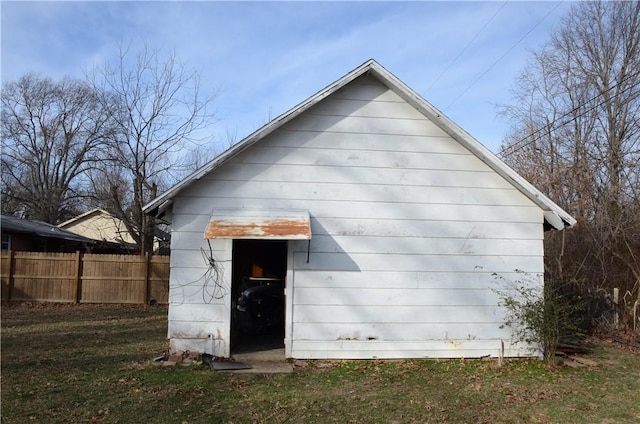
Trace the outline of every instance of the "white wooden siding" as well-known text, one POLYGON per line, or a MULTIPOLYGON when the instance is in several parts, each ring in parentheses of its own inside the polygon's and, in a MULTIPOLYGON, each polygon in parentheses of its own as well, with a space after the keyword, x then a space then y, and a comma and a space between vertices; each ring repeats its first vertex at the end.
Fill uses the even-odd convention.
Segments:
MULTIPOLYGON (((358 171, 361 182, 371 185, 397 185, 410 186, 453 187, 480 188, 509 189, 508 183, 498 175, 492 172, 484 171, 475 172, 456 170, 410 170, 384 167, 378 168, 363 165, 358 171)), ((277 183, 293 181, 300 183, 316 183, 319 177, 324 178, 323 183, 346 184, 353 184, 348 171, 355 167, 339 166, 328 166, 285 164, 276 165, 261 164, 252 164, 253 181, 264 183, 277 183)), ((221 174, 218 181, 242 182, 246 176, 246 164, 229 164, 221 174)))
MULTIPOLYGON (((443 340, 401 340, 390 342, 371 340, 362 341, 358 340, 315 341, 305 340, 293 340, 292 349, 298 357, 312 359, 324 359, 328 358, 339 359, 366 358, 400 359, 405 358, 475 358, 490 355, 495 357, 501 354, 502 343, 498 340, 476 340, 447 339, 443 340)), ((531 350, 527 347, 514 344, 506 344, 504 351, 505 357, 537 356, 536 352, 531 350)))
POLYGON ((495 305, 498 301, 498 297, 496 293, 488 289, 473 288, 464 290, 448 288, 440 288, 416 290, 406 290, 406 288, 386 288, 368 287, 354 288, 344 287, 328 290, 318 287, 299 289, 295 291, 293 300, 296 305, 304 305, 317 306, 321 305, 346 306, 381 306, 385 307, 395 304, 406 306, 446 307, 495 305))
POLYGON ((277 138, 272 141, 273 147, 284 148, 324 149, 364 151, 409 152, 461 154, 468 155, 469 153, 465 148, 447 136, 442 134, 417 136, 406 136, 399 138, 393 135, 377 134, 365 134, 357 133, 336 139, 335 132, 324 132, 292 130, 285 127, 278 130, 276 134, 277 138))
MULTIPOLYGON (((542 219, 542 213, 538 207, 534 206, 502 205, 483 205, 457 204, 453 207, 447 204, 430 204, 427 208, 411 207, 420 204, 417 199, 410 199, 402 204, 391 202, 361 202, 347 201, 341 202, 341 208, 334 208, 332 202, 313 200, 304 200, 308 210, 314 210, 313 219, 318 224, 320 218, 349 218, 353 219, 364 218, 370 219, 439 220, 444 221, 503 222, 507 221, 536 223, 542 219)), ((214 205, 219 208, 230 208, 239 206, 249 209, 254 209, 264 204, 264 200, 260 198, 201 198, 188 198, 188 200, 194 211, 199 208, 211 209, 214 205)), ((186 228, 181 226, 179 231, 174 227, 175 233, 188 232, 204 233, 199 228, 206 226, 210 215, 199 215, 186 210, 181 216, 190 218, 179 225, 187 224, 186 228)), ((295 205, 301 205, 300 200, 288 199, 278 199, 278 206, 284 209, 293 209, 295 205)), ((536 234, 536 238, 542 237, 536 234)))
MULTIPOLYGON (((172 249, 169 299, 168 332, 172 350, 203 352, 229 357, 228 335, 230 331, 230 304, 231 252, 229 240, 204 240, 204 229, 207 219, 201 216, 202 230, 189 232, 172 230, 171 245, 172 249), (207 258, 213 257, 221 273, 221 278, 217 286, 203 253, 207 258)), ((172 227, 183 228, 195 225, 189 215, 173 215, 172 227)))
MULTIPOLYGON (((393 92, 371 78, 363 76, 178 194, 172 208, 172 266, 169 333, 174 347, 207 346, 205 338, 213 333, 218 354, 228 354, 229 296, 207 303, 203 299, 204 284, 194 282, 206 270, 199 249, 206 246, 202 235, 213 208, 288 209, 309 209, 313 236, 307 264, 307 242, 289 241, 288 308, 287 353, 298 358, 434 357, 499 355, 500 340, 507 340, 507 355, 516 356, 527 353, 526 349, 508 343, 509 329, 500 329, 504 317, 494 290, 505 286, 495 273, 507 280, 530 280, 539 286, 543 269, 542 211, 515 188, 393 92)), ((215 245, 215 254, 225 268, 228 282, 231 270, 231 241, 215 245)))
MULTIPOLYGON (((489 168, 470 154, 417 152, 364 151, 326 148, 322 149, 313 148, 296 149, 289 147, 275 147, 271 148, 254 146, 257 156, 245 158, 244 154, 233 162, 247 165, 264 164, 308 166, 320 167, 331 166, 342 168, 368 168, 401 169, 405 170, 418 169, 438 170, 443 171, 489 172, 489 168)), ((248 172, 253 173, 254 169, 247 169, 248 172)))
MULTIPOLYGON (((295 289, 308 288, 326 288, 330 289, 347 288, 373 288, 386 289, 390 288, 427 289, 468 290, 480 287, 488 287, 487 289, 497 289, 504 286, 493 273, 480 270, 475 270, 471 272, 451 271, 445 273, 434 271, 425 272, 405 271, 348 272, 339 272, 331 270, 307 272, 296 271, 295 282, 295 289)), ((524 273, 513 271, 512 272, 500 274, 500 277, 514 282, 525 278, 524 273)))

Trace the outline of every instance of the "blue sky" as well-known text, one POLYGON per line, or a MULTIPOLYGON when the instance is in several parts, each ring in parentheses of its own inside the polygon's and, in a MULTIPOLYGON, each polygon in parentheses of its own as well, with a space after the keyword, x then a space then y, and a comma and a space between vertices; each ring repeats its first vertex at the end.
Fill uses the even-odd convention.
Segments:
POLYGON ((496 104, 508 103, 510 88, 525 65, 529 52, 540 48, 571 6, 571 2, 535 2, 513 1, 477 2, 446 1, 434 2, 164 2, 2 2, 1 7, 1 80, 11 81, 30 71, 58 79, 65 75, 82 77, 83 71, 117 57, 118 45, 131 43, 135 50, 145 43, 151 48, 175 53, 182 62, 200 72, 203 91, 218 92, 215 102, 219 121, 209 129, 213 148, 219 151, 232 137, 238 140, 328 85, 372 57, 495 153, 507 129, 505 119, 497 116, 496 104))

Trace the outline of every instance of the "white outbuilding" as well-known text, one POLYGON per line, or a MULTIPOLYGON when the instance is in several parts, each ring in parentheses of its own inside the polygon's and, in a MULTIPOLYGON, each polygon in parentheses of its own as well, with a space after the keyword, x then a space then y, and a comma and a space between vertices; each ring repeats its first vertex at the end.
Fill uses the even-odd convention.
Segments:
POLYGON ((224 358, 248 350, 281 348, 283 358, 337 359, 510 356, 538 355, 526 346, 511 342, 511 329, 503 327, 505 312, 495 291, 506 281, 521 281, 543 288, 543 235, 546 230, 562 230, 576 221, 477 141, 375 61, 371 59, 305 101, 265 125, 147 205, 144 210, 171 223, 171 265, 168 337, 171 351, 205 352, 224 358))

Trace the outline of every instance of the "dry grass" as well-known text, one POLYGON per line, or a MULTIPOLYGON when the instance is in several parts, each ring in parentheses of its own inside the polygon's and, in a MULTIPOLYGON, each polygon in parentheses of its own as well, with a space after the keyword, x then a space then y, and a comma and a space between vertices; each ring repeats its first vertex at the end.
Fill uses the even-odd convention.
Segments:
POLYGON ((323 362, 321 368, 315 361, 291 374, 259 375, 216 373, 203 366, 158 367, 150 361, 166 349, 166 309, 135 306, 65 305, 11 305, 2 308, 2 421, 8 423, 44 422, 49 423, 333 423, 640 423, 640 354, 606 343, 597 344, 591 358, 601 363, 597 368, 548 369, 540 361, 510 361, 499 369, 494 361, 462 360, 358 361, 323 362))

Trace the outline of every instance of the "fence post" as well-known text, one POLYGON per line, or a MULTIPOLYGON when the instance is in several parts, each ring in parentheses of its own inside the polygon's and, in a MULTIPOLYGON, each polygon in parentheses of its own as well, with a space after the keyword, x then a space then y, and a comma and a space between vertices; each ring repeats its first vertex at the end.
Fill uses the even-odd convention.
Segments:
POLYGON ((147 251, 147 253, 145 253, 145 265, 144 269, 145 287, 145 297, 144 304, 148 303, 150 299, 150 290, 151 292, 150 283, 150 255, 147 251))
POLYGON ((13 250, 9 250, 9 267, 8 286, 7 301, 8 303, 12 300, 11 299, 14 289, 14 273, 15 269, 14 252, 13 250))
POLYGON ((75 262, 75 271, 74 294, 74 303, 80 303, 82 291, 82 254, 80 251, 76 251, 75 262))

